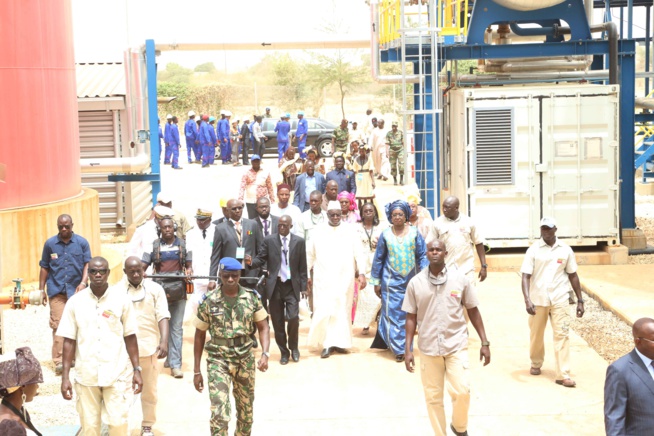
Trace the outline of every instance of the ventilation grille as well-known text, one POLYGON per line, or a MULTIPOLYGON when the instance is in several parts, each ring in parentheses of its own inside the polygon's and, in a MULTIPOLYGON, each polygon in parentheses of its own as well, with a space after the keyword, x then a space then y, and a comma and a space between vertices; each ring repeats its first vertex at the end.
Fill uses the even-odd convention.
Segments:
POLYGON ((474 113, 475 143, 475 185, 502 185, 513 184, 513 116, 512 109, 476 109, 474 113))

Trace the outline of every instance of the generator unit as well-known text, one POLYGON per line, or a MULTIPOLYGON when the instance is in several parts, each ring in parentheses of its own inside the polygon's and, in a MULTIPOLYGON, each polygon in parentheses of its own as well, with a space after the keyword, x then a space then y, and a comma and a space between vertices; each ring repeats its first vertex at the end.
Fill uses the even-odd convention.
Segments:
POLYGON ((619 244, 619 89, 618 85, 558 84, 549 86, 503 86, 454 88, 445 97, 443 139, 446 146, 442 158, 442 176, 443 196, 456 195, 461 201, 460 210, 474 218, 491 247, 526 247, 540 237, 539 220, 546 215, 557 220, 557 236, 571 245, 619 244))

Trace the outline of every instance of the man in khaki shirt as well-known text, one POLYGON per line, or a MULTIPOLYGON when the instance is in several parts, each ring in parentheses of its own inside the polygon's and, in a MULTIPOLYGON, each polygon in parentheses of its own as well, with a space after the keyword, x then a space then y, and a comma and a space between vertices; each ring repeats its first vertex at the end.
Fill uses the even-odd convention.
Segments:
POLYGON ((459 199, 451 195, 442 202, 442 215, 435 219, 432 227, 426 239, 427 243, 438 238, 445 243, 448 254, 445 260, 447 266, 456 265, 460 272, 467 276, 472 284, 476 283, 476 278, 474 267, 474 258, 473 245, 478 255, 481 265, 481 269, 478 277, 480 281, 485 281, 487 274, 487 266, 485 256, 484 240, 480 234, 473 220, 469 216, 459 213, 459 199))
POLYGON ((445 264, 447 253, 445 243, 437 239, 431 241, 427 246, 427 255, 430 265, 414 277, 408 284, 402 308, 407 313, 406 326, 405 364, 408 371, 414 373, 415 363, 412 346, 417 326, 420 330, 419 346, 421 354, 421 377, 430 420, 435 435, 446 435, 446 422, 443 399, 444 386, 446 377, 453 406, 451 429, 457 436, 467 435, 470 389, 468 355, 468 331, 463 309, 466 307, 470 320, 481 340, 480 360, 484 360, 484 366, 490 363, 490 344, 487 339, 474 287, 464 275, 456 269, 448 270, 445 264))
POLYGON ((133 393, 141 393, 142 382, 136 334, 137 327, 132 305, 125 292, 116 286, 109 288, 107 283, 109 268, 107 260, 101 257, 94 257, 89 263, 90 287, 82 290, 71 297, 67 303, 56 334, 64 338, 61 392, 64 400, 72 400, 73 388, 69 378, 72 359, 75 354, 75 391, 78 398, 76 407, 80 417, 82 432, 85 436, 101 436, 101 415, 106 414, 110 436, 125 436, 128 430, 127 416, 133 393))
POLYGON ((125 276, 119 285, 127 294, 132 302, 138 326, 137 338, 139 353, 139 363, 142 368, 143 389, 141 399, 143 418, 141 436, 153 436, 152 427, 156 423, 157 391, 159 368, 157 359, 166 358, 168 351, 169 321, 170 315, 164 289, 158 284, 148 279, 144 279, 144 266, 138 257, 133 256, 126 259, 124 269, 125 276))
POLYGON ((572 249, 556 237, 556 221, 552 218, 544 217, 540 222, 541 239, 534 243, 527 251, 521 268, 522 278, 522 289, 527 313, 529 314, 531 375, 540 375, 545 353, 543 337, 548 318, 550 319, 553 332, 556 368, 556 383, 565 387, 575 387, 576 383, 570 378, 569 357, 569 330, 572 320, 569 310, 569 285, 571 285, 577 297, 576 317, 582 317, 584 313, 584 304, 581 293, 581 288, 577 272, 577 264, 572 249))

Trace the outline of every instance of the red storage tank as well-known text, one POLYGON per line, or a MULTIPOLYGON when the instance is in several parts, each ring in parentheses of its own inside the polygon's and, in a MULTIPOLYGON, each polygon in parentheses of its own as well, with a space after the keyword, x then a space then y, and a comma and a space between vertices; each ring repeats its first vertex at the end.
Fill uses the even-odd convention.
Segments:
POLYGON ((71 0, 0 0, 0 15, 2 22, 0 30, 0 119, 3 127, 0 131, 0 175, 4 164, 5 182, 0 182, 0 210, 53 202, 76 196, 81 193, 76 85, 73 44, 71 0))

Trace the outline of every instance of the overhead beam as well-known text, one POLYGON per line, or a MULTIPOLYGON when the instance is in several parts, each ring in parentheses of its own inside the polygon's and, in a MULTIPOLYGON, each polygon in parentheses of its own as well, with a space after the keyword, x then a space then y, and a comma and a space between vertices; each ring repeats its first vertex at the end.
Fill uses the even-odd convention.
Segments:
POLYGON ((173 42, 169 43, 156 43, 155 47, 156 51, 236 51, 259 50, 288 50, 327 49, 349 49, 370 48, 370 39, 363 40, 333 40, 311 41, 270 41, 248 42, 226 42, 204 43, 192 43, 188 42, 182 43, 173 42))

